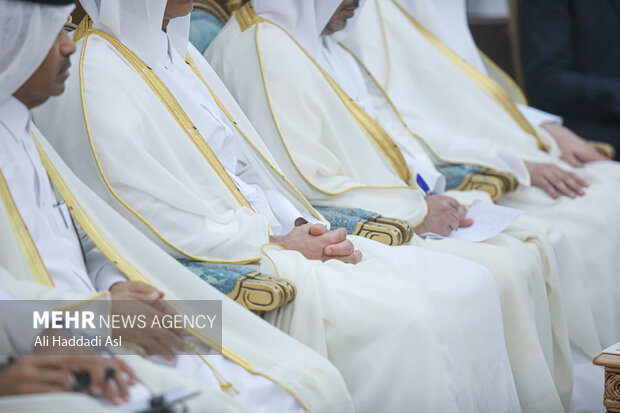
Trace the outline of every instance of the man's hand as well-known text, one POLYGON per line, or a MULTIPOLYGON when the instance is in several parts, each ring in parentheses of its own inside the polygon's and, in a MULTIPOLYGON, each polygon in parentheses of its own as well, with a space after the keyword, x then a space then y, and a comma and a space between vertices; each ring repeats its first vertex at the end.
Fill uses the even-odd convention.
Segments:
POLYGON ((294 250, 300 252, 307 258, 313 260, 320 260, 324 262, 330 259, 336 259, 347 263, 356 264, 360 262, 362 258, 361 252, 355 249, 352 243, 346 238, 347 234, 346 230, 341 228, 333 231, 328 231, 324 225, 320 224, 305 224, 294 228, 289 234, 282 236, 275 236, 271 237, 271 242, 279 244, 288 250, 294 250))
POLYGON ((109 290, 112 295, 112 298, 118 300, 137 300, 151 303, 164 297, 164 293, 154 287, 141 282, 126 281, 128 282, 118 282, 112 285, 109 290))
POLYGON ((610 159, 601 154, 592 146, 569 129, 561 125, 553 123, 546 123, 541 126, 552 135, 556 141, 562 153, 562 159, 574 167, 583 168, 585 163, 610 159))
POLYGON ((76 382, 75 374, 89 374, 91 381, 90 389, 94 395, 100 395, 106 397, 111 403, 118 404, 129 401, 129 386, 135 384, 135 377, 133 372, 122 360, 97 356, 44 356, 37 355, 22 357, 18 359, 5 370, 0 376, 0 396, 12 396, 56 392, 71 392, 76 382), (114 387, 118 388, 118 395, 114 387), (114 381, 115 386, 110 382, 114 381))
POLYGON ((188 334, 185 329, 166 328, 149 328, 153 325, 153 321, 156 317, 161 321, 163 316, 168 315, 173 316, 177 314, 163 299, 164 294, 156 288, 141 282, 121 282, 113 285, 110 289, 112 296, 112 313, 128 317, 145 316, 147 328, 143 329, 137 328, 120 328, 113 331, 113 337, 122 336, 126 341, 138 345, 144 349, 148 355, 159 355, 169 360, 174 360, 174 348, 184 351, 185 347, 184 337, 188 334))
POLYGON ((177 313, 163 300, 164 296, 164 293, 156 288, 143 282, 138 282, 130 281, 128 282, 118 282, 111 286, 109 290, 112 295, 112 299, 117 300, 138 300, 150 305, 156 310, 165 314, 174 315, 177 313))
POLYGON ((532 185, 540 187, 554 199, 558 199, 562 194, 573 199, 579 196, 585 196, 584 188, 589 186, 585 181, 572 173, 566 171, 552 164, 547 164, 532 162, 524 162, 530 174, 532 185))
POLYGON ((473 220, 466 217, 467 209, 455 199, 444 195, 431 195, 426 198, 428 206, 428 213, 424 222, 414 231, 419 235, 430 232, 443 236, 447 236, 451 234, 453 230, 459 227, 467 227, 473 225, 473 220))
POLYGON ((14 396, 32 394, 55 392, 66 392, 71 391, 76 379, 69 371, 58 365, 56 356, 29 356, 20 358, 3 371, 0 377, 0 396, 14 396))

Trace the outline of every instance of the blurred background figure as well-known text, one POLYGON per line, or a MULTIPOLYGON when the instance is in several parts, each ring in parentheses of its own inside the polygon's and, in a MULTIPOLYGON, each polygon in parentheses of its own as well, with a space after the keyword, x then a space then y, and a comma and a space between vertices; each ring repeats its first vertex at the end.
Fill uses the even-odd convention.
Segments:
POLYGON ((620 143, 620 0, 520 0, 519 13, 523 70, 528 95, 533 105, 563 116, 567 126, 585 138, 603 141, 613 144, 617 153, 620 143))

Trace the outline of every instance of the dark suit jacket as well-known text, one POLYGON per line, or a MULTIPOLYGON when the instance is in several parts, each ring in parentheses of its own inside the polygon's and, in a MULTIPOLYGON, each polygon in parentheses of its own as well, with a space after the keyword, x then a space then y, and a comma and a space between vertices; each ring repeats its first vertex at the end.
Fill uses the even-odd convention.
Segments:
POLYGON ((565 117, 566 125, 586 138, 611 142, 619 151, 620 137, 620 0, 520 0, 519 10, 522 56, 527 91, 532 105, 565 117))

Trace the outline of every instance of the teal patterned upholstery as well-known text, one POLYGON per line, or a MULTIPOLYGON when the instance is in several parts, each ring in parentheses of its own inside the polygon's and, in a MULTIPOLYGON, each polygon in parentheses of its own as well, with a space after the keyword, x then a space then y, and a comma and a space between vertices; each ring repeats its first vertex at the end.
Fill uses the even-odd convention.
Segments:
POLYGON ((469 175, 477 173, 480 169, 480 167, 476 165, 460 164, 450 164, 444 165, 437 166, 437 170, 446 177, 446 188, 451 189, 458 188, 469 175))
POLYGON ((204 53, 213 40, 217 35, 224 25, 218 18, 200 9, 195 9, 191 14, 190 41, 200 53, 204 53))
POLYGON ((362 209, 356 208, 334 207, 327 207, 322 206, 318 207, 321 214, 327 214, 344 215, 368 220, 378 216, 378 214, 373 212, 362 209))
POLYGON ((348 234, 354 234, 359 223, 363 220, 367 220, 378 214, 367 211, 361 209, 329 207, 315 206, 315 208, 331 225, 331 229, 345 228, 348 234))
POLYGON ((401 219, 390 218, 384 217, 379 214, 366 210, 355 208, 349 208, 327 207, 317 206, 316 209, 330 222, 332 229, 344 228, 349 235, 355 235, 371 239, 389 245, 401 245, 410 241, 414 234, 415 229, 409 222, 401 219))
POLYGON ((226 264, 210 263, 198 261, 186 260, 179 260, 185 267, 197 275, 202 279, 221 292, 227 295, 233 292, 238 282, 246 275, 256 271, 238 265, 226 264))

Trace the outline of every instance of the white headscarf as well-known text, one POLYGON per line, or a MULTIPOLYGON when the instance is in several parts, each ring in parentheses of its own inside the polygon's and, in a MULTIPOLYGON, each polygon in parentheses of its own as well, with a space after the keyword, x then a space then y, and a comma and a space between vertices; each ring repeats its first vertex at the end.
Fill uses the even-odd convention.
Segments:
POLYGON ((341 0, 251 0, 252 5, 256 13, 260 16, 279 25, 293 37, 314 57, 319 57, 321 52, 321 34, 334 13, 341 4, 341 0))
POLYGON ((398 0, 396 1, 424 27, 455 52, 470 63, 479 69, 485 71, 483 62, 479 52, 469 28, 467 14, 466 0, 398 0))
POLYGON ((0 57, 0 104, 15 93, 32 75, 44 60, 72 10, 73 6, 44 5, 35 3, 12 0, 0 0, 0 43, 2 50, 0 57))
MULTIPOLYGON (((160 45, 159 41, 161 28, 167 0, 80 0, 80 2, 92 20, 94 28, 104 31, 114 37, 130 49, 149 65, 154 66, 158 57, 160 45)), ((190 16, 188 15, 170 21, 167 31, 173 47, 183 57, 187 51, 190 25, 190 16)))

